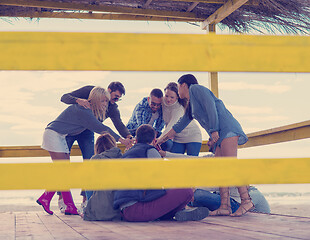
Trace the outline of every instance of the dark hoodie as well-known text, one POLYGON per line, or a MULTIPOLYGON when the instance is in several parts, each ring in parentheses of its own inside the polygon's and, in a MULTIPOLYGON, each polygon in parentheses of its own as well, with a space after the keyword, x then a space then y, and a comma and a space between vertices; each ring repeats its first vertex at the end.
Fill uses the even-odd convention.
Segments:
MULTIPOLYGON (((113 209, 114 191, 109 190, 107 191, 94 191, 93 195, 89 200, 85 209, 84 210, 84 220, 93 221, 117 221, 121 220, 120 211, 113 209)), ((122 158, 122 154, 120 149, 116 147, 110 149, 99 154, 94 155, 91 159, 99 160, 100 159, 105 159, 122 158)))

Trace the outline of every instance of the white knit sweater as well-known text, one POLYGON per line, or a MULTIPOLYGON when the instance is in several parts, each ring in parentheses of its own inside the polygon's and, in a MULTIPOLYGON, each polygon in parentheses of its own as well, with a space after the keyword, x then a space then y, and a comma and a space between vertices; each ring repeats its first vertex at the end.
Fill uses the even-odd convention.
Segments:
MULTIPOLYGON (((163 118, 166 126, 163 132, 163 135, 170 131, 172 127, 184 114, 185 109, 184 108, 178 101, 171 105, 167 105, 163 99, 162 109, 163 111, 163 118)), ((194 119, 183 131, 177 134, 176 135, 173 140, 175 142, 181 143, 198 142, 202 142, 202 137, 200 129, 194 119)))

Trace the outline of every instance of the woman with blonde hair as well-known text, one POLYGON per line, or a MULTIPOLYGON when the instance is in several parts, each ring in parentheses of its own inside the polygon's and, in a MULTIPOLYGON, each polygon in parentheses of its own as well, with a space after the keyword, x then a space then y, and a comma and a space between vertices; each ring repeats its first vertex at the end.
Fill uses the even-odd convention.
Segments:
MULTIPOLYGON (((42 148, 48 151, 53 161, 56 160, 70 160, 70 152, 66 140, 66 136, 73 136, 82 132, 87 129, 100 134, 104 132, 108 132, 113 136, 116 141, 119 141, 127 146, 130 146, 130 139, 123 139, 115 133, 108 127, 103 124, 99 121, 105 119, 105 111, 110 98, 109 92, 99 86, 92 89, 88 99, 91 108, 89 109, 76 104, 71 105, 62 112, 55 120, 48 124, 44 132, 43 139, 42 148)), ((78 213, 72 198, 70 191, 61 193, 66 205, 65 215, 77 215, 78 213)), ((56 192, 44 192, 42 196, 36 202, 43 207, 46 212, 52 215, 53 213, 50 209, 50 202, 55 193, 56 192)))

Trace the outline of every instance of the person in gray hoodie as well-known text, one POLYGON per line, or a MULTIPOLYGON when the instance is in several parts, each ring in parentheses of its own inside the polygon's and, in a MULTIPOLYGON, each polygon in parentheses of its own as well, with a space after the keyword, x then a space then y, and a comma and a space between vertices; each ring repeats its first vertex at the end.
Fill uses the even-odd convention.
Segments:
MULTIPOLYGON (((91 221, 99 221, 97 220, 105 221, 114 221, 121 220, 121 215, 119 210, 113 209, 114 192, 112 190, 102 191, 98 191, 100 190, 94 191, 86 190, 87 204, 83 211, 83 215, 82 216, 84 220, 91 221)), ((97 160, 110 159, 121 158, 122 156, 121 150, 117 147, 115 139, 108 133, 104 133, 98 137, 94 148, 95 152, 95 156, 92 156, 91 160, 97 160)))
MULTIPOLYGON (((122 154, 120 149, 117 147, 115 139, 108 133, 103 133, 103 134, 99 136, 96 142, 94 149, 95 151, 95 155, 91 157, 91 160, 106 159, 122 158, 122 154)), ((93 191, 88 191, 87 189, 86 194, 87 200, 89 200, 93 193, 93 191)))

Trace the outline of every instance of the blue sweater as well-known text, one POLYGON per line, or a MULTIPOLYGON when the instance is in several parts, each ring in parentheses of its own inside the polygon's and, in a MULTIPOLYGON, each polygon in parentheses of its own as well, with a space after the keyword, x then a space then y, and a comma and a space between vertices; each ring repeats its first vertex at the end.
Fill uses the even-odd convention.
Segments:
MULTIPOLYGON (((136 201, 137 202, 147 202, 152 201, 159 198, 164 195, 165 195, 166 191, 162 189, 160 190, 119 190, 115 191, 114 196, 114 209, 120 208, 122 204, 123 205, 127 203, 136 201)), ((123 155, 123 158, 146 158, 147 156, 147 151, 152 148, 154 148, 154 147, 148 144, 141 143, 137 143, 123 155)))
MULTIPOLYGON (((207 88, 201 85, 196 84, 190 86, 189 90, 190 100, 189 104, 190 104, 192 111, 192 117, 198 121, 202 127, 206 130, 210 137, 211 137, 212 132, 218 131, 220 137, 216 144, 215 143, 214 149, 221 144, 223 140, 229 132, 233 132, 239 136, 238 144, 240 145, 245 144, 248 140, 247 136, 243 131, 241 126, 239 123, 228 110, 220 99, 216 98, 214 94, 207 88)), ((187 112, 172 128, 178 133, 179 133, 191 122, 191 118, 187 112)))

